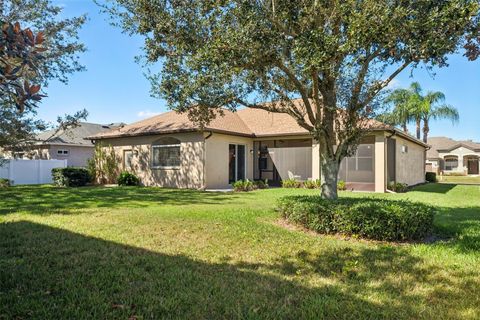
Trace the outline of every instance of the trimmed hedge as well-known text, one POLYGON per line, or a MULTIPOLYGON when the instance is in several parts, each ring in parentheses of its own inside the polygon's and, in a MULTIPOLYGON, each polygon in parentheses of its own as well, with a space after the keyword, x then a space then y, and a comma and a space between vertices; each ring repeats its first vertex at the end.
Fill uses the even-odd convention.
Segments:
POLYGON ((426 172, 426 181, 433 183, 437 182, 436 173, 434 172, 426 172))
POLYGON ((125 171, 123 172, 121 172, 117 180, 118 185, 121 186, 138 186, 140 182, 139 178, 135 175, 129 172, 125 171))
POLYGON ((89 172, 86 168, 76 167, 67 167, 65 168, 56 168, 52 169, 52 177, 55 185, 59 186, 68 187, 76 187, 85 186, 91 180, 89 172))
POLYGON ((314 231, 325 234, 338 234, 352 235, 375 240, 392 241, 402 241, 423 239, 430 234, 433 228, 433 220, 437 209, 423 204, 406 201, 397 201, 377 199, 350 199, 326 200, 318 196, 289 196, 279 199, 277 208, 286 219, 314 231))

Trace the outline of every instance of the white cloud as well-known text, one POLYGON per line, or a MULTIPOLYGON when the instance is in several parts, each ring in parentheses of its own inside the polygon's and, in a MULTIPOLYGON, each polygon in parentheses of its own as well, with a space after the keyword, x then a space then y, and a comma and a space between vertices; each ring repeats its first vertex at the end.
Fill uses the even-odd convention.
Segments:
POLYGON ((394 78, 394 79, 390 81, 386 88, 389 89, 396 89, 400 87, 401 86, 401 82, 398 79, 394 78))
POLYGON ((160 112, 153 112, 149 110, 142 110, 144 111, 140 111, 137 113, 137 117, 141 118, 145 118, 154 116, 160 114, 160 112))

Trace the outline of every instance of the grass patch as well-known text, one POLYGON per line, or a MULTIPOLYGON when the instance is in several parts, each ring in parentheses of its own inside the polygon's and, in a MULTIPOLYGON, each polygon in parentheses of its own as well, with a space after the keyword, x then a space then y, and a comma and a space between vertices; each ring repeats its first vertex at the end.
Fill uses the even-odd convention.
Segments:
POLYGON ((130 187, 108 188, 87 187, 70 189, 47 186, 0 188, 0 318, 253 318, 336 318, 367 319, 380 318, 403 319, 477 319, 480 315, 480 246, 480 188, 476 186, 459 186, 444 184, 427 184, 405 194, 366 194, 342 192, 341 197, 365 198, 407 199, 437 206, 439 213, 435 219, 435 232, 453 237, 451 241, 432 244, 392 245, 341 239, 288 230, 275 224, 279 216, 274 210, 276 200, 285 195, 315 195, 319 190, 293 189, 273 189, 244 193, 210 193, 187 190, 130 187))
POLYGON ((473 184, 480 185, 480 176, 451 176, 445 175, 443 176, 437 176, 438 181, 441 183, 464 184, 473 184))

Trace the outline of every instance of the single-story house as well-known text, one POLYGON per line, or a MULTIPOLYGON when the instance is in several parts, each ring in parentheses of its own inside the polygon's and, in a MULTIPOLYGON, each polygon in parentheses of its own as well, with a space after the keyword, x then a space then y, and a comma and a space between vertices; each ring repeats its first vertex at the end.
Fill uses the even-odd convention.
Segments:
MULTIPOLYGON (((318 179, 320 175, 319 147, 306 130, 301 127, 288 114, 272 113, 263 110, 247 108, 233 112, 225 110, 223 116, 218 116, 202 131, 184 115, 172 111, 141 121, 112 130, 99 133, 88 138, 95 142, 113 148, 120 162, 121 169, 132 171, 140 178, 142 185, 180 188, 211 189, 230 188, 234 181, 242 179, 267 179, 271 185, 279 184, 281 180, 294 178, 299 180, 318 179)), ((385 192, 388 182, 395 181, 414 185, 425 182, 425 157, 427 145, 397 129, 382 125, 382 128, 374 129, 364 138, 355 155, 342 161, 339 179, 346 181, 351 188, 381 192, 385 192)))
POLYGON ((108 131, 119 127, 125 124, 113 124, 105 125, 92 123, 80 122, 77 126, 64 130, 50 130, 39 133, 35 138, 35 142, 26 149, 20 152, 16 152, 15 155, 18 158, 31 159, 50 159, 67 160, 67 165, 71 166, 86 167, 88 159, 92 157, 94 153, 94 145, 90 140, 86 140, 85 137, 108 131))
POLYGON ((428 139, 428 143, 432 147, 428 150, 427 155, 426 170, 432 172, 447 174, 478 175, 479 173, 480 143, 469 140, 458 141, 447 137, 432 137, 428 139))

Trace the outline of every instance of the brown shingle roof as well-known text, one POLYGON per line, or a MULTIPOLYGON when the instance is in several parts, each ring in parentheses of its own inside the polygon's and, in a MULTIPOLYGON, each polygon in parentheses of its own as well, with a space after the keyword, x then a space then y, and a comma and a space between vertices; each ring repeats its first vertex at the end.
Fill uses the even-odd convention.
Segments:
POLYGON ((427 158, 434 159, 439 157, 439 151, 450 151, 459 147, 463 146, 475 151, 480 150, 480 143, 469 140, 454 140, 450 138, 446 137, 429 137, 427 143, 431 145, 431 149, 427 151, 427 158))
MULTIPOLYGON (((164 133, 198 131, 199 127, 189 120, 186 114, 181 114, 174 111, 169 111, 153 117, 127 125, 117 129, 91 136, 88 138, 97 139, 130 136, 159 134, 164 133)), ((238 135, 251 136, 254 134, 238 116, 238 114, 225 109, 223 116, 218 116, 204 129, 209 131, 224 132, 238 135)))
MULTIPOLYGON (((307 130, 302 128, 289 114, 269 112, 262 109, 245 108, 234 112, 227 110, 223 110, 223 116, 218 116, 204 129, 207 131, 237 135, 255 137, 280 136, 287 135, 301 135, 308 134, 307 130)), ((187 115, 178 113, 174 111, 170 111, 150 118, 127 125, 117 129, 101 133, 88 137, 90 139, 100 139, 144 135, 162 134, 166 133, 198 131, 200 128, 188 119, 187 115)), ((370 120, 365 124, 372 130, 385 130, 394 131, 405 136, 413 141, 423 145, 422 142, 393 128, 375 120, 370 120)))

